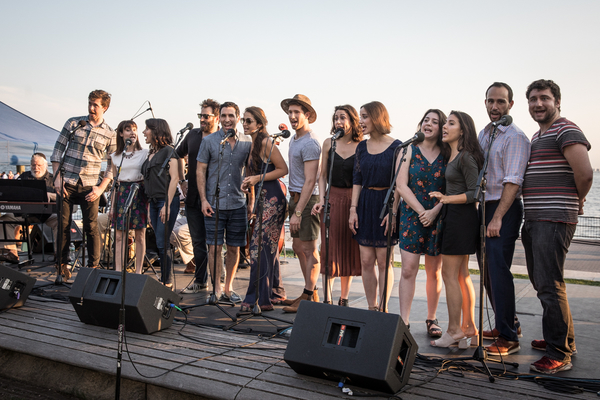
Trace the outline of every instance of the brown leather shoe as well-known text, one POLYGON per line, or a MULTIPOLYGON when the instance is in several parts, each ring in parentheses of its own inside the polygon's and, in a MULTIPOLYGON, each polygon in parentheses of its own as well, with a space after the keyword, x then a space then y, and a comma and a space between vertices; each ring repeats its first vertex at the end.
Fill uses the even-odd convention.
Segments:
POLYGON ((500 356, 506 356, 517 352, 521 349, 518 341, 508 341, 500 336, 495 342, 485 348, 489 355, 500 356))
MULTIPOLYGON (((483 330, 483 339, 490 340, 495 340, 499 337, 500 333, 495 327, 493 330, 483 330)), ((523 337, 522 333, 521 328, 519 325, 517 328, 517 334, 518 338, 522 338, 523 337)))
POLYGON ((184 269, 184 274, 194 274, 195 272, 196 265, 195 263, 195 259, 193 259, 188 263, 187 263, 185 271, 184 269))
POLYGON ((59 270, 58 266, 57 269, 60 274, 61 274, 65 281, 68 281, 71 277, 72 276, 71 272, 68 268, 68 264, 62 264, 59 270))
POLYGON ((298 309, 299 305, 302 300, 312 301, 313 296, 309 296, 308 294, 304 293, 299 297, 299 298, 294 301, 294 303, 289 306, 283 307, 283 311, 286 313, 296 313, 298 309))
POLYGON ((286 306, 290 306, 295 303, 295 302, 300 300, 302 296, 299 297, 294 299, 285 299, 281 301, 281 304, 286 306))

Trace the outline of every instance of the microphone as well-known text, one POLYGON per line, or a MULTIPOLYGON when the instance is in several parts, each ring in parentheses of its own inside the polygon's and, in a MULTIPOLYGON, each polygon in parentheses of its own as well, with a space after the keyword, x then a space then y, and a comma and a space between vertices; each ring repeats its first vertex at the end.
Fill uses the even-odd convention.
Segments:
POLYGON ((152 107, 150 101, 148 101, 149 106, 148 110, 152 112, 151 113, 153 117, 154 118, 155 118, 152 107))
POLYGON ((281 138, 285 139, 290 137, 291 135, 290 131, 286 129, 281 130, 283 131, 270 135, 273 139, 281 138))
POLYGON ((337 140, 342 137, 344 136, 345 132, 343 128, 337 128, 335 132, 331 139, 332 140, 337 140))
POLYGON ((509 115, 508 114, 503 116, 497 121, 491 123, 495 127, 500 125, 504 126, 508 126, 512 124, 513 120, 513 118, 509 115))
POLYGON ((130 146, 132 143, 132 141, 129 137, 125 142, 126 146, 130 146))
POLYGON ((70 132, 70 134, 74 134, 77 130, 86 126, 87 122, 86 120, 79 120, 77 124, 70 132))
POLYGON ((188 121, 187 125, 178 132, 177 133, 176 135, 182 135, 188 130, 194 129, 193 128, 193 124, 189 122, 188 121))
POLYGON ((410 139, 402 143, 398 148, 404 148, 414 143, 419 143, 423 141, 425 137, 425 136, 422 131, 421 133, 420 131, 416 133, 415 134, 411 139, 410 139))
POLYGON ((124 208, 124 213, 126 214, 132 204, 134 197, 136 196, 139 189, 139 184, 137 183, 133 183, 130 188, 130 192, 128 197, 126 200, 124 208))
POLYGON ((225 135, 223 139, 220 143, 222 145, 226 143, 228 139, 235 136, 236 134, 235 130, 233 129, 228 129, 225 134, 225 135))

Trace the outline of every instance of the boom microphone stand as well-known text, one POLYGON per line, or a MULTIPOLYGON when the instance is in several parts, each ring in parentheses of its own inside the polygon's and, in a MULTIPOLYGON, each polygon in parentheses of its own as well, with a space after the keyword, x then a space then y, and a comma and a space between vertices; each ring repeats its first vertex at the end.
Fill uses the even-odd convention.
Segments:
MULTIPOLYGON (((262 226, 263 220, 264 195, 262 191, 263 185, 271 158, 273 148, 275 144, 273 141, 272 144, 267 161, 261 172, 261 179, 257 189, 258 191, 253 208, 253 214, 258 216, 258 243, 257 268, 255 282, 254 281, 256 295, 254 304, 250 313, 250 314, 235 322, 224 330, 228 330, 233 327, 254 317, 261 317, 270 320, 275 320, 292 325, 293 322, 271 316, 263 315, 259 303, 260 294, 259 285, 261 274, 261 257, 263 237, 263 230, 262 226)), ((242 313, 237 313, 236 316, 240 317, 242 313)))
MULTIPOLYGON (((213 286, 212 292, 205 303, 181 308, 188 314, 189 310, 198 307, 209 305, 215 306, 230 318, 233 322, 237 322, 237 318, 226 311, 219 303, 219 301, 216 296, 216 285, 221 283, 216 281, 217 255, 218 227, 219 223, 219 206, 220 184, 220 174, 225 146, 228 142, 227 138, 222 140, 220 146, 219 159, 217 173, 217 180, 214 199, 215 199, 215 222, 214 245, 214 252, 212 276, 213 286)), ((234 306, 234 302, 229 302, 232 308, 234 306)), ((227 327, 223 329, 227 331, 227 327)))
MULTIPOLYGON (((477 187, 474 198, 480 201, 480 205, 483 217, 481 218, 480 233, 481 258, 480 269, 480 287, 479 294, 480 298, 479 311, 479 328, 478 345, 472 357, 466 357, 452 358, 452 360, 471 361, 478 361, 482 364, 486 371, 490 382, 493 383, 495 379, 486 363, 488 360, 493 362, 502 363, 518 368, 519 364, 500 360, 488 359, 487 352, 483 345, 483 300, 485 295, 484 290, 484 283, 487 266, 486 247, 485 199, 486 187, 486 176, 491 147, 497 135, 497 125, 494 123, 487 152, 482 169, 479 174, 477 187)), ((512 118, 510 118, 508 125, 512 122, 512 118)))
MULTIPOLYGON (((116 381, 115 398, 120 400, 121 369, 122 365, 122 349, 124 340, 125 322, 125 301, 126 279, 126 266, 127 254, 126 256, 127 241, 123 240, 121 245, 122 251, 121 291, 121 301, 119 313, 118 338, 117 370, 116 375, 116 381)), ((135 183, 131 186, 131 190, 125 204, 124 211, 124 224, 125 232, 129 232, 131 209, 131 205, 133 200, 136 196, 139 189, 139 184, 135 183)))
POLYGON ((335 153, 338 138, 336 133, 331 139, 331 146, 329 156, 329 168, 326 194, 324 200, 324 215, 325 237, 325 285, 324 302, 329 303, 332 288, 329 281, 330 276, 329 259, 330 241, 329 243, 330 223, 330 216, 331 206, 329 201, 330 197, 331 186, 333 167, 334 163, 333 160, 335 153))

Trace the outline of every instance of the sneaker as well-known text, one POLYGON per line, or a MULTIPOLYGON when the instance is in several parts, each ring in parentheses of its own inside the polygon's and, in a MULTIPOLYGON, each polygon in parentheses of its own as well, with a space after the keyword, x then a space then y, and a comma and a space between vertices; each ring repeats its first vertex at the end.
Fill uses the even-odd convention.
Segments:
MULTIPOLYGON (((483 330, 482 337, 487 340, 495 340, 499 338, 500 332, 495 328, 492 330, 483 330)), ((517 334, 518 338, 522 338, 523 337, 520 325, 520 323, 517 327, 517 334)))
POLYGON ((508 341, 500 336, 495 342, 485 348, 489 355, 498 356, 506 356, 517 352, 521 349, 518 341, 508 341))
POLYGON ((202 291, 206 290, 207 286, 208 285, 204 285, 197 283, 193 283, 192 285, 187 287, 180 292, 183 294, 196 294, 201 292, 202 291))
MULTIPOLYGON (((532 348, 538 350, 542 351, 546 351, 546 347, 547 347, 546 341, 542 339, 543 340, 533 340, 531 343, 532 348)), ((577 354, 577 349, 573 349, 571 355, 573 356, 577 354)))
POLYGON ((566 363, 551 359, 545 356, 539 360, 535 362, 530 365, 530 370, 545 374, 553 374, 562 371, 566 371, 572 369, 572 363, 566 363))

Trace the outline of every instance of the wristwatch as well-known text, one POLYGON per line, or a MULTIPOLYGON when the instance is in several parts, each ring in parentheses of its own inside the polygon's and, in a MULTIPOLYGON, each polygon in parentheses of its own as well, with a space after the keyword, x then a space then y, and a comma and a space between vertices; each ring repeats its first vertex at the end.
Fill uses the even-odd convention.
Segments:
POLYGON ((296 216, 301 218, 302 216, 302 211, 296 210, 295 213, 296 216))

